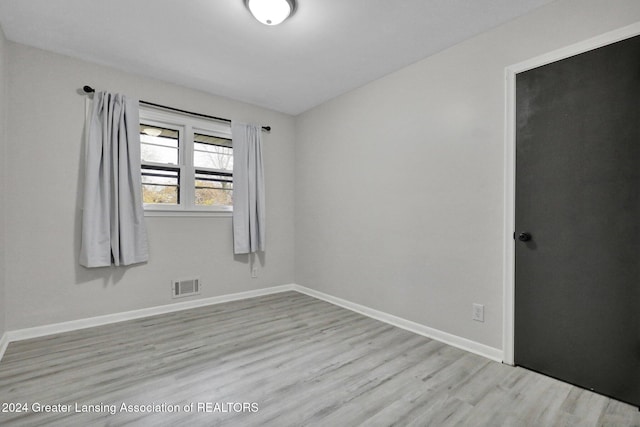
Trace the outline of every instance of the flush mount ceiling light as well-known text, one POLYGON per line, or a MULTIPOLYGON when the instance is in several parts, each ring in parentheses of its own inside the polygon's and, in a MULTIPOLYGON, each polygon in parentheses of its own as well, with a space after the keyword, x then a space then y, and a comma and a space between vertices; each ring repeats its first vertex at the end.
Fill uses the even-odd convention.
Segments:
POLYGON ((296 0, 245 0, 245 4, 255 18, 263 24, 272 26, 280 24, 294 12, 296 7, 296 0))

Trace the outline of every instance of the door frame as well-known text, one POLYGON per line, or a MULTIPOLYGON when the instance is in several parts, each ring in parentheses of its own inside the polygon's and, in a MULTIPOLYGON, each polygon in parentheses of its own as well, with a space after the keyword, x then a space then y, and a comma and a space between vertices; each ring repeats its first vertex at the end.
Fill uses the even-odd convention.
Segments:
POLYGON ((505 130, 504 153, 504 241, 503 254, 504 258, 503 269, 503 363, 514 366, 515 316, 515 242, 513 235, 515 228, 515 175, 516 103, 516 90, 515 86, 516 74, 573 56, 639 35, 640 35, 640 22, 638 22, 542 55, 510 66, 505 68, 505 130))

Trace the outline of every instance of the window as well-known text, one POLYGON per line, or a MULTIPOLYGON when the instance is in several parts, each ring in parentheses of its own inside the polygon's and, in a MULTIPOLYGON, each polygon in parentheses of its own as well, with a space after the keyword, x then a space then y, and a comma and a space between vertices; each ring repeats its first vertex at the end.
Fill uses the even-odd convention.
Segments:
POLYGON ((143 200, 146 213, 185 213, 232 212, 233 176, 233 151, 230 125, 183 115, 141 108, 140 116, 141 170, 143 200))
POLYGON ((195 133, 194 138, 194 153, 193 157, 195 170, 195 203, 199 206, 213 206, 217 205, 232 206, 232 197, 233 181, 232 177, 233 167, 233 151, 230 139, 195 133))
POLYGON ((180 195, 179 138, 180 130, 162 128, 162 127, 141 123, 140 129, 142 175, 142 188, 143 200, 145 204, 155 204, 180 205, 180 195))

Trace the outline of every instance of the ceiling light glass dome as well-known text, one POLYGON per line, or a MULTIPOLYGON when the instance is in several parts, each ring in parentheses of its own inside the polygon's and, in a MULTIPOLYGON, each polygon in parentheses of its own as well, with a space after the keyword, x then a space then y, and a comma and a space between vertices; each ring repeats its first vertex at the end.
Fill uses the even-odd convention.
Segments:
POLYGON ((274 26, 280 24, 294 12, 295 8, 295 0, 245 0, 246 6, 257 20, 266 25, 274 26))

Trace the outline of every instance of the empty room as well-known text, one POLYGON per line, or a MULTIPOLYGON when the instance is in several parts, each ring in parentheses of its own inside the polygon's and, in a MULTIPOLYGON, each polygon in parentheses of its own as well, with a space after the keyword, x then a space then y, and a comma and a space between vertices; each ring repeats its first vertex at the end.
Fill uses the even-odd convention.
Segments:
POLYGON ((636 0, 190 0, 0 0, 0 426, 640 426, 640 2, 636 0))

